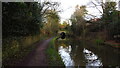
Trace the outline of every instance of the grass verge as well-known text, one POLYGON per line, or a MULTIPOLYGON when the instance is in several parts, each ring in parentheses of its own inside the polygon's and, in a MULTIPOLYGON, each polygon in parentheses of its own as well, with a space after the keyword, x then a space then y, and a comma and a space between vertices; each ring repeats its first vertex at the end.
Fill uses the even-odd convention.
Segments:
POLYGON ((48 61, 48 65, 51 66, 64 66, 64 64, 60 56, 54 46, 55 46, 55 41, 57 37, 55 37, 50 41, 49 45, 50 44, 47 49, 46 52, 48 61))

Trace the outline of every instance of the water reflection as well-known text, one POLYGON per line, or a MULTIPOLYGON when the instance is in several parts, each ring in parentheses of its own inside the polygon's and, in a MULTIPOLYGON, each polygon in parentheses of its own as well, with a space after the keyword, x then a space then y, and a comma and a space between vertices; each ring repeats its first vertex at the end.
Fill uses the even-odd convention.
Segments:
MULTIPOLYGON (((68 46, 59 46, 58 50, 60 55, 61 55, 61 59, 62 58, 64 63, 66 67, 69 66, 75 66, 75 62, 72 58, 70 54, 72 49, 70 45, 68 46)), ((97 58, 99 57, 93 53, 93 52, 88 50, 84 48, 83 50, 83 54, 86 60, 83 61, 86 61, 86 68, 89 68, 89 66, 95 66, 100 67, 98 66, 103 66, 101 60, 97 58)), ((82 59, 81 58, 81 60, 82 60, 82 59)), ((78 61, 79 61, 79 60, 78 59, 78 61)))
POLYGON ((60 46, 59 49, 59 54, 61 55, 61 59, 62 58, 65 65, 66 66, 74 66, 73 60, 71 59, 70 54, 71 50, 71 46, 66 47, 60 46))
POLYGON ((86 43, 86 45, 84 45, 80 42, 72 40, 73 41, 69 40, 71 41, 65 40, 58 40, 57 43, 56 47, 57 45, 57 49, 62 58, 64 63, 66 67, 69 66, 76 66, 75 68, 80 66, 84 66, 84 67, 88 68, 92 66, 92 68, 96 67, 100 68, 102 66, 120 66, 120 61, 118 60, 120 60, 119 56, 120 58, 120 54, 119 50, 115 49, 111 47, 109 47, 105 45, 90 45, 90 43, 86 43), (59 45, 58 47, 57 44, 58 45, 59 45))
POLYGON ((99 57, 92 52, 84 48, 83 52, 85 56, 86 61, 87 59, 87 65, 86 63, 87 68, 89 68, 89 66, 97 66, 99 68, 99 66, 103 66, 101 60, 97 58, 99 57))

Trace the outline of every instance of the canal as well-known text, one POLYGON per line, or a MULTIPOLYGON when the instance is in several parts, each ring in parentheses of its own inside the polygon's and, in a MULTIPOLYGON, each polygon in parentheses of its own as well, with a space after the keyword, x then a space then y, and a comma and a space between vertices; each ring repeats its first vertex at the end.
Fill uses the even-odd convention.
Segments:
POLYGON ((70 39, 58 39, 55 44, 55 46, 58 51, 58 52, 60 55, 66 67, 70 66, 74 67, 75 66, 86 66, 84 67, 89 68, 89 66, 95 66, 99 68, 99 67, 104 66, 110 66, 108 67, 115 66, 120 66, 120 52, 119 52, 120 50, 106 45, 96 45, 90 42, 86 41, 85 42, 83 45, 82 41, 78 40, 70 39))

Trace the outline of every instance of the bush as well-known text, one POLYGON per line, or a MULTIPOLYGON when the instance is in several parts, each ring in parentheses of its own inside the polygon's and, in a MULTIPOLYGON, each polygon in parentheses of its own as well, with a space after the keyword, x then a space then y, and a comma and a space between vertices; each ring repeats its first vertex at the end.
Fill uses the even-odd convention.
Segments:
POLYGON ((33 50, 35 46, 33 46, 33 43, 37 42, 38 40, 39 42, 39 37, 37 36, 29 36, 27 37, 20 37, 22 38, 18 37, 14 38, 12 37, 5 39, 3 39, 2 43, 3 41, 2 46, 3 46, 2 49, 2 58, 3 66, 6 65, 15 65, 19 64, 26 55, 33 50))

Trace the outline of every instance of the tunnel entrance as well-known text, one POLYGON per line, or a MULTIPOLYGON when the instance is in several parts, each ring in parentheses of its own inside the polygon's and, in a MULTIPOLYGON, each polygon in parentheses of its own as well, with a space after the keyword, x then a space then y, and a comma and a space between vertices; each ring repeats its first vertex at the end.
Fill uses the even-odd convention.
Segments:
POLYGON ((66 35, 64 32, 62 32, 60 33, 61 39, 65 39, 66 35))

